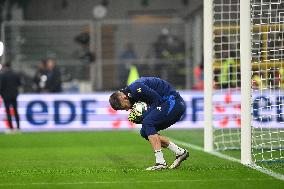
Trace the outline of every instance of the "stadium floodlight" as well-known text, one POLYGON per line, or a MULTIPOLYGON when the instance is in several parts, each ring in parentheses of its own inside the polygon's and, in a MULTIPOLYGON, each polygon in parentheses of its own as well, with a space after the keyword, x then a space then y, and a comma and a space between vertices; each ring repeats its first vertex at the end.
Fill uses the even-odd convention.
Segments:
POLYGON ((4 52, 4 45, 2 41, 0 41, 0 56, 2 56, 4 52))
POLYGON ((206 151, 218 150, 241 149, 241 162, 244 164, 267 161, 284 161, 284 99, 283 95, 284 83, 284 42, 284 1, 266 0, 252 0, 248 1, 234 0, 204 0, 204 31, 205 95, 205 119, 204 146, 206 151))
POLYGON ((107 8, 105 6, 101 5, 98 5, 94 7, 93 10, 93 15, 95 19, 101 19, 105 17, 107 13, 107 8))

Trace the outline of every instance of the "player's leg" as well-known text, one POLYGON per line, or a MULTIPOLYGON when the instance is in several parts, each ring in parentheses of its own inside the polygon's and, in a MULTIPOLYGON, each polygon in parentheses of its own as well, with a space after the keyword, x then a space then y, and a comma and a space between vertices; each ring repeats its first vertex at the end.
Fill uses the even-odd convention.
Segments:
POLYGON ((161 142, 160 138, 158 134, 156 134, 148 136, 148 139, 151 144, 152 147, 154 151, 162 149, 161 148, 161 142))
POLYGON ((182 161, 186 160, 189 156, 189 152, 187 150, 180 147, 171 141, 166 137, 161 135, 159 135, 159 136, 161 143, 162 147, 165 148, 169 149, 171 151, 175 154, 176 158, 169 168, 174 169, 172 168, 177 168, 181 163, 182 161))
POLYGON ((161 142, 158 134, 156 134, 148 136, 149 141, 151 144, 155 154, 156 161, 156 165, 154 167, 150 168, 150 170, 155 169, 162 169, 167 168, 167 165, 162 151, 161 142))
POLYGON ((11 102, 12 106, 14 110, 16 123, 17 124, 17 128, 19 131, 20 127, 20 121, 18 111, 17 99, 15 97, 11 102))
POLYGON ((149 141, 154 151, 156 161, 155 165, 147 168, 146 170, 159 170, 167 168, 167 165, 165 160, 164 157, 162 150, 161 143, 159 136, 156 132, 154 126, 153 129, 151 132, 153 132, 153 134, 146 134, 149 133, 149 129, 145 129, 145 127, 142 127, 140 131, 141 136, 144 138, 149 141))
POLYGON ((186 150, 182 148, 177 145, 171 141, 166 137, 161 135, 159 135, 160 140, 161 142, 161 146, 164 148, 166 148, 173 152, 176 155, 180 155, 184 153, 185 151, 186 150))
POLYGON ((164 148, 168 148, 171 151, 177 155, 180 155, 184 153, 185 149, 182 148, 177 145, 169 140, 167 137, 160 135, 159 136, 161 142, 161 146, 164 148))
MULTIPOLYGON (((149 140, 155 153, 156 161, 156 165, 148 168, 148 170, 154 170, 161 169, 166 167, 166 162, 163 156, 162 149, 162 145, 168 147, 176 152, 178 151, 179 147, 172 143, 166 138, 160 138, 157 131, 165 129, 169 127, 173 124, 177 122, 185 112, 185 104, 181 97, 176 102, 174 98, 174 103, 165 102, 159 105, 159 108, 153 109, 144 119, 142 124, 141 135, 145 138, 149 140)), ((188 157, 188 153, 186 150, 180 150, 176 155, 176 160, 179 160, 170 168, 175 168, 184 160, 188 157), (183 155, 183 157, 179 159, 179 155, 183 155), (180 152, 182 151, 182 154, 180 152)))
POLYGON ((159 134, 160 142, 161 140, 161 145, 163 148, 167 148, 169 144, 170 140, 166 137, 159 134))
POLYGON ((4 99, 4 103, 7 117, 8 125, 10 130, 12 130, 13 129, 12 120, 10 109, 10 100, 4 99))
MULTIPOLYGON (((174 104, 175 104, 171 111, 164 120, 165 121, 158 126, 157 126, 156 130, 158 131, 166 129, 177 122, 178 122, 185 112, 186 107, 185 104, 185 103, 181 97, 177 97, 179 98, 176 98, 174 104)), ((181 163, 182 161, 186 160, 189 156, 189 154, 187 150, 180 147, 168 139, 167 137, 160 135, 160 139, 162 147, 166 148, 173 152, 175 154, 176 158, 169 168, 174 168, 178 167, 181 163)))

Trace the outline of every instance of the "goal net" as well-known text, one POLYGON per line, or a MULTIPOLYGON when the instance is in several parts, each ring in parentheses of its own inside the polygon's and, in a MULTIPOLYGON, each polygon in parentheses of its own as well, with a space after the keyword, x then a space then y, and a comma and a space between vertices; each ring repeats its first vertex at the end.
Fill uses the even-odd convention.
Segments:
POLYGON ((214 135, 213 133, 214 146, 216 150, 236 149, 240 149, 240 125, 241 127, 240 118, 240 50, 239 52, 240 36, 239 26, 240 20, 239 18, 240 14, 239 0, 213 0, 213 57, 214 55, 213 64, 213 117, 214 135))
POLYGON ((251 120, 250 124, 251 128, 251 148, 252 162, 273 161, 284 161, 284 155, 284 60, 284 1, 280 0, 250 0, 250 17, 251 25, 250 30, 251 46, 247 50, 251 55, 251 61, 246 62, 251 69, 251 79, 247 81, 251 86, 251 91, 242 91, 242 93, 246 93, 251 94, 251 99, 241 99, 241 81, 241 76, 245 70, 240 70, 240 45, 240 16, 242 13, 240 10, 240 0, 212 0, 212 53, 211 66, 213 62, 212 73, 213 81, 212 86, 212 122, 213 128, 212 145, 214 150, 241 149, 241 130, 244 126, 241 122, 241 117, 244 112, 241 107, 241 101, 250 101, 251 120))
POLYGON ((251 64, 252 68, 252 112, 253 116, 252 125, 252 153, 254 161, 277 161, 284 160, 284 78, 284 30, 284 1, 280 0, 251 0, 251 20, 252 30, 251 34, 252 44, 252 60, 251 64))

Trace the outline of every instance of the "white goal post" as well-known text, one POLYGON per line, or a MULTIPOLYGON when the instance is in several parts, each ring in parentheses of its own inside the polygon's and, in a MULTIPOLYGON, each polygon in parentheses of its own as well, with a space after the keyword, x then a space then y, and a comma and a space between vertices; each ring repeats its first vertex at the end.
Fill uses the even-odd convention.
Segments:
POLYGON ((240 0, 240 44, 241 78, 241 163, 246 164, 252 164, 251 151, 251 23, 250 14, 251 16, 250 9, 250 0, 243 1, 245 0, 240 0))
POLYGON ((203 51, 204 57, 204 81, 210 81, 208 82, 204 82, 204 150, 208 152, 213 151, 213 118, 212 99, 213 93, 212 95, 213 83, 213 65, 212 67, 213 59, 213 21, 213 0, 203 0, 204 7, 203 12, 204 20, 203 25, 204 23, 204 33, 203 31, 204 37, 203 36, 204 42, 204 53, 203 51))

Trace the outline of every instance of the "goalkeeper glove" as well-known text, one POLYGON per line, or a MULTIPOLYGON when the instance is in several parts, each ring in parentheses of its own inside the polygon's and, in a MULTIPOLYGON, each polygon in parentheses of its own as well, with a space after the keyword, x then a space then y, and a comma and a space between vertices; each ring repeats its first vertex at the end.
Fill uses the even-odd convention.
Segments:
POLYGON ((142 122, 142 115, 138 115, 138 113, 137 112, 132 110, 129 115, 128 118, 129 121, 136 124, 141 124, 142 122))

